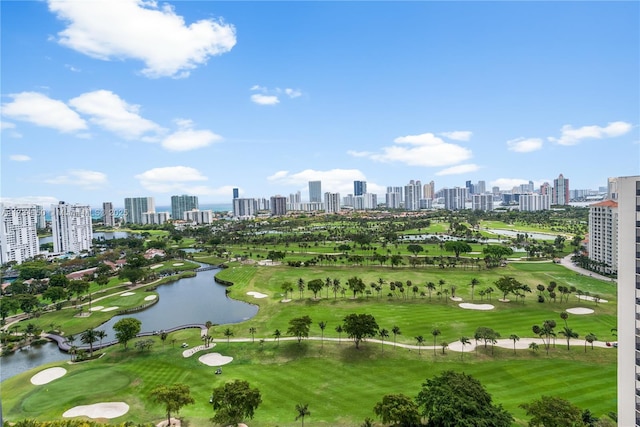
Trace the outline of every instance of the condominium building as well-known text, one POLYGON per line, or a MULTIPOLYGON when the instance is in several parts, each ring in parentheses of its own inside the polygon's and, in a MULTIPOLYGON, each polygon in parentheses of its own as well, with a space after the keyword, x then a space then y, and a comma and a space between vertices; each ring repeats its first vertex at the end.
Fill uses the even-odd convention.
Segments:
POLYGON ((493 210, 493 195, 489 194, 474 194, 472 197, 472 210, 477 210, 481 211, 488 212, 493 210))
POLYGON ((617 285, 618 299, 618 335, 617 394, 618 408, 617 413, 619 426, 640 426, 640 398, 638 394, 640 387, 640 331, 640 175, 629 177, 619 177, 617 185, 618 199, 618 281, 617 285))
POLYGON ((600 266, 601 271, 608 274, 613 274, 617 271, 618 257, 618 203, 613 200, 606 200, 589 206, 589 217, 588 224, 589 228, 588 249, 588 255, 590 259, 597 262, 600 266))
POLYGON ((175 195, 171 197, 171 218, 174 220, 182 220, 184 217, 184 212, 189 211, 199 208, 198 196, 184 195, 175 195))
POLYGON ((435 184, 433 180, 428 183, 429 184, 424 184, 423 189, 423 198, 426 199, 434 199, 435 197, 435 184))
POLYGON ((142 215, 142 225, 161 225, 165 223, 169 220, 170 216, 168 212, 143 212, 142 215))
POLYGON ((39 254, 39 240, 37 234, 37 206, 28 204, 11 206, 0 204, 1 223, 0 224, 0 265, 13 261, 19 264, 39 254))
POLYGON ((151 212, 155 212, 155 202, 153 197, 136 197, 132 198, 125 198, 125 222, 128 223, 139 224, 143 224, 142 217, 143 213, 151 212))
POLYGON ((38 205, 36 205, 36 216, 37 214, 36 225, 37 229, 45 229, 46 227, 46 212, 44 208, 44 206, 38 205))
POLYGON ((354 196, 361 196, 367 193, 367 182, 365 181, 354 181, 354 196))
POLYGON ((554 183, 552 191, 552 204, 557 205, 567 205, 570 199, 569 180, 570 179, 564 178, 561 173, 558 178, 554 179, 554 183))
POLYGON ((110 202, 103 202, 102 215, 102 219, 104 226, 111 227, 113 227, 115 223, 115 216, 113 206, 114 205, 110 202))
POLYGON ((322 198, 321 181, 309 181, 308 183, 309 199, 310 202, 322 202, 322 198))
POLYGON ((456 188, 448 188, 443 190, 444 202, 444 208, 448 210, 460 210, 465 209, 466 192, 466 188, 454 187, 456 188))
POLYGON ((551 196, 547 194, 519 194, 519 210, 524 211, 531 212, 536 211, 549 210, 551 203, 551 196))
POLYGON ((286 215, 287 209, 287 198, 283 196, 277 195, 270 198, 270 207, 271 215, 275 216, 279 216, 286 215))
POLYGON ((400 192, 388 191, 385 195, 385 201, 387 208, 392 209, 397 209, 401 208, 402 204, 402 199, 401 194, 400 192))
POLYGON ((618 192, 618 181, 617 183, 618 178, 616 177, 610 177, 609 179, 608 177, 607 188, 607 199, 616 200, 617 200, 618 192))
POLYGON ((237 198, 233 200, 233 213, 234 217, 246 219, 253 218, 258 210, 257 200, 253 198, 237 198))
POLYGON ((235 199, 239 198, 239 189, 237 188, 233 188, 233 199, 235 199))
POLYGON ((419 200, 422 199, 422 186, 421 181, 410 180, 409 184, 404 186, 404 209, 411 211, 416 211, 420 209, 419 204, 419 200))
POLYGON ((214 215, 212 210, 206 210, 192 209, 194 210, 184 212, 183 218, 186 222, 199 225, 204 224, 211 224, 213 221, 214 215))
POLYGON ((324 195, 324 201, 325 213, 339 213, 341 208, 340 203, 340 193, 334 193, 326 192, 324 195))
POLYGON ((76 253, 91 250, 93 236, 91 210, 89 205, 71 205, 62 201, 55 205, 51 205, 52 235, 54 253, 76 253))

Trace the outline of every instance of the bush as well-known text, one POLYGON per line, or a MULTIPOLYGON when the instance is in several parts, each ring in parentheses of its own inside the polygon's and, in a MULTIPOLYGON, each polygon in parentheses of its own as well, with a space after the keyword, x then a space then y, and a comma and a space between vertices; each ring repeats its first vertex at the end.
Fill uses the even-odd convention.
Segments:
POLYGON ((545 301, 544 297, 541 295, 539 295, 538 298, 538 302, 540 303, 544 303, 545 301))

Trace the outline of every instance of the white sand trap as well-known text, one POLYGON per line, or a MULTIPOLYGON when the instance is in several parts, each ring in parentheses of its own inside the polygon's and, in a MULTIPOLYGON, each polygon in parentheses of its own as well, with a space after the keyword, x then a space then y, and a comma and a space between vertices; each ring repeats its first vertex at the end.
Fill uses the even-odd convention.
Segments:
POLYGON ((105 308, 103 307, 105 306, 94 306, 90 308, 89 311, 99 311, 105 308))
POLYGON ((462 298, 460 297, 451 297, 449 298, 453 301, 462 301, 462 298))
POLYGON ((101 310, 103 312, 108 312, 113 311, 119 309, 119 307, 115 306, 111 306, 113 307, 109 307, 101 310))
POLYGON ((290 299, 284 299, 280 301, 283 303, 287 303, 293 301, 290 299))
POLYGON ((594 310, 592 309, 580 307, 575 307, 577 308, 572 308, 566 309, 567 314, 568 313, 575 314, 579 315, 590 314, 594 313, 594 310))
POLYGON ((159 268, 163 266, 163 264, 156 264, 149 267, 151 269, 155 269, 159 268))
MULTIPOLYGON (((595 298, 591 296, 581 295, 576 295, 579 300, 595 301, 595 298)), ((598 301, 600 303, 607 303, 608 301, 608 300, 600 298, 598 301)))
POLYGON ((224 356, 218 353, 211 353, 200 356, 198 360, 202 363, 211 366, 219 366, 227 364, 232 362, 233 358, 228 356, 224 356))
POLYGON ((105 403, 100 403, 89 405, 77 406, 63 413, 63 417, 68 418, 73 417, 86 416, 93 419, 101 418, 105 418, 109 419, 119 417, 125 414, 129 411, 129 405, 123 402, 109 402, 105 403))
POLYGON ((133 292, 125 292, 120 295, 121 296, 131 296, 136 294, 133 292))
POLYGON ((145 301, 148 301, 153 300, 157 298, 157 295, 149 295, 144 298, 145 301))
POLYGON ((268 295, 260 293, 260 292, 249 291, 248 293, 247 291, 247 295, 253 296, 255 298, 264 298, 268 297, 268 295))
POLYGON ((180 266, 184 265, 184 263, 174 263, 173 266, 180 266))
POLYGON ((460 303, 459 306, 464 309, 483 310, 491 310, 495 308, 493 305, 489 304, 482 304, 464 303, 460 303))
POLYGON ((65 375, 68 371, 66 369, 59 367, 51 368, 39 372, 33 376, 30 380, 32 384, 37 385, 41 385, 46 384, 65 375))

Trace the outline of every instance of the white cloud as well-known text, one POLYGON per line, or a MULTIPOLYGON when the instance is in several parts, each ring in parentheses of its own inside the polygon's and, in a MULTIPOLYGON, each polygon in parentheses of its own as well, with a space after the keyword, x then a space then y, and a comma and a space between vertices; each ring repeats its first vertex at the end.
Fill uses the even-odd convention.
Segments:
POLYGON ((87 129, 86 122, 74 111, 61 101, 52 99, 40 93, 34 92, 21 92, 21 93, 9 95, 14 101, 2 104, 2 114, 13 119, 25 121, 41 127, 45 127, 55 129, 61 132, 73 132, 87 129))
POLYGON ((58 198, 51 196, 22 196, 20 197, 4 197, 0 198, 0 202, 8 204, 34 204, 43 206, 47 209, 53 204, 58 204, 59 200, 58 198))
POLYGON ((86 189, 91 189, 100 187, 107 183, 107 175, 101 172, 86 170, 69 170, 66 174, 45 180, 45 183, 60 185, 73 185, 88 188, 86 189))
POLYGON ((16 161, 21 162, 30 161, 31 159, 29 156, 21 154, 17 154, 13 155, 10 155, 9 158, 12 161, 16 161))
POLYGON ((4 121, 0 121, 0 130, 11 129, 15 129, 15 127, 16 127, 14 123, 4 121))
POLYGON ((542 148, 543 143, 542 139, 536 138, 518 138, 511 140, 507 141, 507 146, 509 150, 517 152, 529 152, 536 151, 542 148))
MULTIPOLYGON (((360 170, 354 169, 335 169, 324 171, 320 171, 311 169, 307 169, 293 174, 288 171, 279 171, 268 177, 267 180, 275 184, 286 186, 292 186, 304 191, 308 191, 308 182, 316 180, 322 181, 322 193, 327 192, 338 192, 343 196, 349 194, 353 194, 353 180, 366 180, 365 176, 360 170)), ((370 183, 367 186, 369 192, 370 183)))
POLYGON ((162 146, 169 151, 187 151, 205 147, 222 140, 222 137, 208 130, 199 130, 186 129, 177 131, 163 139, 162 146))
POLYGON ((280 102, 277 96, 273 95, 255 94, 251 95, 251 101, 257 104, 262 105, 275 105, 279 103, 280 102))
POLYGON ((460 141, 469 141, 472 135, 472 131, 453 131, 449 132, 442 132, 438 134, 442 136, 443 136, 449 139, 460 141))
POLYGON ((254 85, 249 89, 252 91, 259 91, 266 92, 267 90, 267 88, 259 85, 254 85))
POLYGON ((548 140, 563 145, 577 145, 584 139, 599 139, 615 137, 623 135, 627 133, 632 129, 632 124, 620 121, 608 123, 606 127, 596 126, 598 125, 586 126, 575 129, 570 125, 564 125, 561 129, 561 135, 559 138, 549 137, 548 140))
POLYGON ((172 6, 165 4, 159 7, 155 1, 135 0, 101 1, 49 0, 49 8, 58 18, 66 23, 67 27, 58 34, 60 44, 97 59, 105 60, 130 58, 144 61, 145 67, 142 71, 147 77, 186 77, 192 69, 206 63, 211 56, 223 54, 231 50, 236 43, 235 28, 221 20, 203 19, 186 25, 184 18, 176 14, 172 6))
POLYGON ((148 190, 162 193, 181 190, 190 187, 192 182, 205 181, 209 179, 195 168, 184 166, 173 166, 169 167, 153 168, 135 176, 139 181, 142 186, 148 190))
POLYGON ((423 133, 425 134, 403 136, 394 139, 395 145, 387 147, 383 147, 380 153, 348 151, 349 154, 356 157, 366 157, 379 162, 394 162, 403 163, 412 166, 418 166, 437 167, 453 165, 462 162, 471 158, 473 153, 470 150, 455 144, 445 142, 440 138, 431 133, 423 133))
POLYGON ((69 64, 65 64, 65 68, 66 68, 73 72, 81 72, 81 70, 80 69, 73 66, 69 64))
POLYGON ((111 91, 105 90, 96 90, 98 91, 88 92, 70 100, 68 103, 78 111, 91 117, 90 121, 105 129, 115 133, 125 138, 130 139, 139 138, 145 134, 151 132, 157 133, 162 131, 161 127, 152 121, 142 118, 139 114, 141 108, 137 105, 129 104, 111 91))
POLYGON ((302 94, 302 92, 298 90, 295 90, 290 88, 286 88, 284 91, 286 95, 290 97, 291 98, 296 98, 301 96, 302 94))
POLYGON ((435 175, 439 176, 450 175, 454 175, 474 172, 480 169, 478 165, 472 164, 461 164, 463 165, 458 165, 448 168, 442 170, 435 173, 435 175))

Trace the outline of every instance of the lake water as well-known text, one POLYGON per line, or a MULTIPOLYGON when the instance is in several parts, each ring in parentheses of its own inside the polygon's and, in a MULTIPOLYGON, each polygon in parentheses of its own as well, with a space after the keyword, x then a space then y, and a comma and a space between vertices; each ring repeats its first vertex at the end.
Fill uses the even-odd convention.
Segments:
MULTIPOLYGON (((159 286, 156 290, 159 296, 159 302, 143 311, 121 316, 117 316, 95 329, 105 330, 108 334, 104 341, 109 341, 115 339, 115 335, 112 329, 113 324, 124 317, 133 317, 139 319, 142 323, 141 328, 143 332, 166 329, 186 324, 211 322, 215 324, 225 324, 241 322, 255 316, 258 310, 257 306, 228 298, 225 292, 225 287, 214 282, 214 275, 220 270, 216 269, 197 273, 193 278, 181 279, 173 283, 159 286)), ((59 351, 57 345, 53 343, 21 351, 17 351, 13 355, 0 357, 0 381, 25 371, 47 363, 69 359, 69 355, 59 351)), ((100 305, 101 301, 97 301, 94 305, 100 305)))

